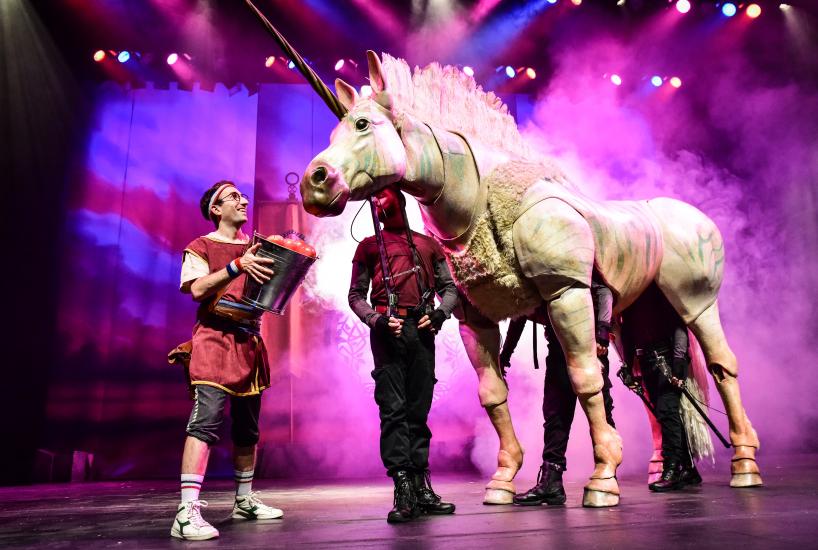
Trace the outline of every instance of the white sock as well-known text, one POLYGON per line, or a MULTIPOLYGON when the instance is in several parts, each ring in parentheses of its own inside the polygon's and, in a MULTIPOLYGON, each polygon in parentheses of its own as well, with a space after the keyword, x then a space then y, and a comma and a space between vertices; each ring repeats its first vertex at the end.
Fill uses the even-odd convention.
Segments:
POLYGON ((198 500, 204 476, 193 474, 183 474, 181 476, 181 502, 183 503, 198 500))
POLYGON ((234 470, 234 478, 236 482, 236 496, 243 496, 248 494, 251 492, 251 488, 254 475, 254 470, 242 471, 234 470))

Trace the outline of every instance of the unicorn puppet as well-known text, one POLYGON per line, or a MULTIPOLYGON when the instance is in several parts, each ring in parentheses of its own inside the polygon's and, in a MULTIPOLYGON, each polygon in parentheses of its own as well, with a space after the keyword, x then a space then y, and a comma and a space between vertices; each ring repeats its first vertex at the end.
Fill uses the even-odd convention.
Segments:
POLYGON ((546 301, 550 318, 566 356, 571 383, 590 425, 595 467, 584 489, 583 506, 596 507, 616 506, 620 500, 616 472, 622 456, 621 436, 606 421, 601 392, 602 376, 596 353, 590 283, 595 271, 615 294, 615 315, 629 305, 654 280, 700 343, 728 415, 733 451, 731 487, 749 487, 763 484, 754 456, 760 443, 741 403, 736 359, 725 338, 719 318, 717 294, 722 280, 725 255, 721 236, 715 224, 695 207, 664 197, 647 201, 594 201, 578 192, 554 163, 535 154, 524 141, 507 109, 493 93, 486 93, 457 68, 433 64, 413 72, 403 60, 367 51, 372 96, 363 98, 347 83, 336 79, 337 98, 347 111, 331 135, 329 147, 312 159, 300 184, 304 208, 314 216, 340 215, 349 200, 363 200, 394 183, 418 200, 426 229, 443 247, 455 279, 466 300, 459 332, 478 377, 478 397, 499 437, 498 468, 485 489, 485 504, 510 504, 515 491, 513 480, 524 459, 508 410, 508 389, 498 366, 501 319, 528 313, 546 301))

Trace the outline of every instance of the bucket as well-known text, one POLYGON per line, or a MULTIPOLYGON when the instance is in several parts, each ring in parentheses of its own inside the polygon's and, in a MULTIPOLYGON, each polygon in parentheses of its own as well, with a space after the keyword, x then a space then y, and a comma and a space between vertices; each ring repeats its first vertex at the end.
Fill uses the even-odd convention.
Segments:
POLYGON ((275 263, 272 267, 274 274, 266 283, 260 284, 248 275, 246 278, 241 301, 249 305, 275 314, 282 315, 288 302, 303 280, 316 258, 310 257, 291 250, 269 240, 256 233, 254 237, 254 244, 261 242, 261 246, 256 253, 257 256, 274 259, 275 263))

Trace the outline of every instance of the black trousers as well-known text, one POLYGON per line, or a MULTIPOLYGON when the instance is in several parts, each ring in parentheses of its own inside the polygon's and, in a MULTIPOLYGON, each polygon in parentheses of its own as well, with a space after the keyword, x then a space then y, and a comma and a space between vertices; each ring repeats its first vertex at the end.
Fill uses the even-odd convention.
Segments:
MULTIPOLYGON (((656 416, 661 428, 663 461, 665 466, 671 462, 687 465, 692 464, 686 434, 682 420, 680 401, 682 397, 680 389, 671 384, 667 379, 651 361, 640 361, 643 380, 648 396, 656 411, 656 416)), ((662 354, 670 366, 674 377, 684 380, 686 377, 686 365, 677 361, 674 365, 672 353, 668 351, 662 354)))
POLYGON ((390 334, 373 331, 370 336, 371 346, 375 367, 371 375, 375 381, 374 397, 379 408, 380 424, 380 455, 390 477, 398 470, 428 470, 429 447, 432 434, 427 424, 428 416, 431 406, 435 381, 434 333, 425 329, 418 330, 416 320, 408 317, 404 322, 401 337, 395 337, 390 334))
MULTIPOLYGON (((575 411, 577 399, 570 382, 565 356, 556 335, 550 325, 546 325, 546 334, 548 342, 548 355, 546 359, 545 379, 543 403, 544 433, 543 461, 559 467, 564 470, 566 466, 566 452, 575 411)), ((599 358, 603 366, 603 398, 607 421, 611 426, 615 426, 612 415, 613 401, 610 394, 611 384, 609 376, 609 363, 607 355, 599 358)))

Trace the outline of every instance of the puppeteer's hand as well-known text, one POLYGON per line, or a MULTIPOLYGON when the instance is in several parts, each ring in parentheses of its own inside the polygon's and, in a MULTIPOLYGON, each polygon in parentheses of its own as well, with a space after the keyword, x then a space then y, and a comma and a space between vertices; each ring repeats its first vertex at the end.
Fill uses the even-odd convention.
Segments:
POLYGON ((249 248, 241 258, 240 261, 242 270, 259 283, 263 284, 271 278, 274 272, 270 267, 275 263, 274 259, 255 255, 262 243, 257 243, 249 248))
POLYGON ((391 316, 387 319, 386 315, 380 315, 375 322, 374 328, 382 334, 388 334, 395 337, 399 337, 401 334, 403 323, 403 319, 396 318, 391 316))
POLYGON ((439 332, 443 323, 447 318, 445 313, 439 309, 435 309, 431 313, 420 318, 418 322, 418 329, 428 329, 435 333, 439 332))
POLYGON ((596 352, 598 357, 607 356, 608 352, 608 346, 604 346, 598 343, 597 342, 596 348, 596 352))

